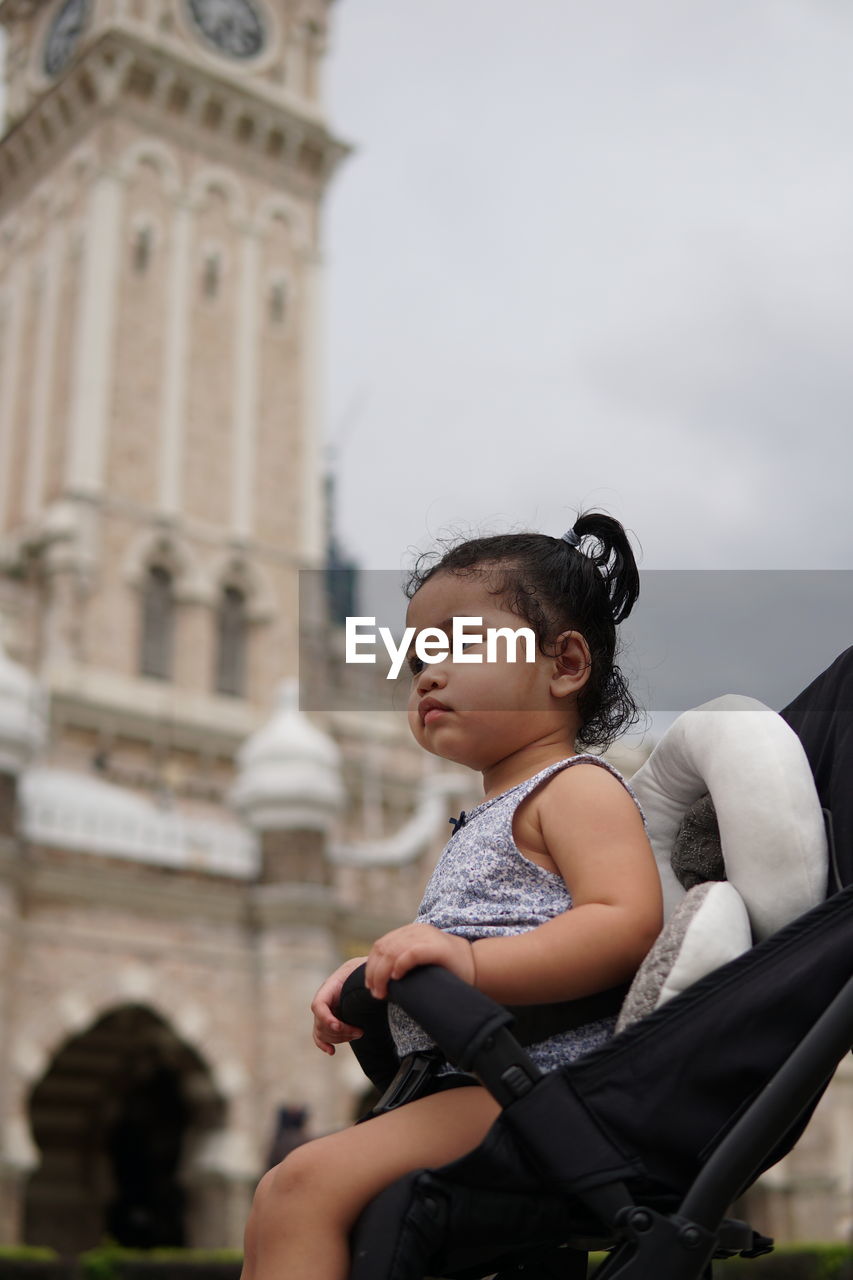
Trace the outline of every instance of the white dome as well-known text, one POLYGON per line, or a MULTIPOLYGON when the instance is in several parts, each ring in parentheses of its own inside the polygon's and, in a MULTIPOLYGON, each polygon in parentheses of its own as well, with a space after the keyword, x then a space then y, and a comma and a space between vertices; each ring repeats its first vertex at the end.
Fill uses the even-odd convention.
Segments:
POLYGON ((0 644, 0 773, 17 775, 43 745, 47 734, 46 696, 32 675, 21 665, 11 660, 0 644))
POLYGON ((245 742, 238 754, 238 774, 232 793, 232 803, 255 830, 305 829, 326 831, 343 804, 344 792, 341 776, 340 753, 334 741, 313 724, 298 708, 296 681, 287 681, 280 688, 277 706, 268 722, 245 742))

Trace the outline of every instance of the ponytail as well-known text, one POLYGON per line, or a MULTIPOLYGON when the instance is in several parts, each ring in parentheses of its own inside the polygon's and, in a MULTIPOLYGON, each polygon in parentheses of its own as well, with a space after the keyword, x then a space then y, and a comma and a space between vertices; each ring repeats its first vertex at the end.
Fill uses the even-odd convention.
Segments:
POLYGON ((609 597, 613 621, 617 626, 629 615, 639 595, 640 580, 635 558, 625 530, 619 521, 604 513, 590 512, 579 516, 572 529, 578 540, 577 545, 579 552, 589 559, 602 576, 609 597), (597 550, 591 550, 583 545, 585 538, 594 538, 598 545, 597 550))

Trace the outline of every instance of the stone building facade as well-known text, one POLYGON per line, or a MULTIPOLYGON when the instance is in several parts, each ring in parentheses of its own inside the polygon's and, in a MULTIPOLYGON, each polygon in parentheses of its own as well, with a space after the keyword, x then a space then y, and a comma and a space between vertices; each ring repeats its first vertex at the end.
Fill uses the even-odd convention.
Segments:
POLYGON ((318 393, 320 218, 323 193, 346 148, 325 125, 318 81, 327 28, 326 0, 3 0, 8 118, 0 154, 0 700, 0 1239, 83 1249, 109 1233, 125 1242, 239 1246, 251 1189, 266 1164, 282 1107, 316 1133, 349 1121, 363 1084, 347 1054, 323 1060, 311 1044, 308 1002, 323 976, 379 933, 407 919, 446 822, 446 793, 461 783, 428 774, 396 714, 302 716, 294 697, 299 627, 297 571, 324 565, 325 543, 318 393))
MULTIPOLYGON (((2 0, 8 116, 0 148, 0 1237, 83 1250, 108 1233, 125 1242, 239 1247, 250 1193, 274 1146, 302 1123, 314 1134, 348 1122, 364 1086, 350 1054, 321 1059, 311 1042, 308 1003, 319 982, 344 956, 361 953, 375 936, 408 918, 454 811, 474 798, 469 778, 417 753, 396 713, 299 712, 294 691, 299 639, 298 571, 323 567, 325 548, 319 395, 321 213, 324 191, 348 148, 326 126, 320 92, 329 0, 2 0)), ((779 1173, 771 1204, 801 1204, 795 1166, 779 1173)), ((831 1191, 812 1180, 838 1234, 839 1151, 831 1191)))

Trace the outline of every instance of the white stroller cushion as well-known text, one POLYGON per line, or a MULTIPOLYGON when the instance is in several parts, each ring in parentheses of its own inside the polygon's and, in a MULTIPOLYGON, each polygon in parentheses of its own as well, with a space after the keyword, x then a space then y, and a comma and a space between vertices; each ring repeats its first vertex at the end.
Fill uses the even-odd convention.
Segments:
POLYGON ((752 933, 745 906, 736 889, 726 881, 711 881, 691 888, 676 909, 637 973, 622 1007, 616 1027, 618 1033, 645 1016, 712 970, 734 959, 752 946, 752 933))
POLYGON ((717 812, 727 878, 743 897, 756 941, 763 939, 825 898, 828 860, 823 818, 810 767, 798 738, 781 717, 755 699, 729 694, 685 713, 677 719, 630 782, 645 812, 663 886, 665 915, 667 919, 685 895, 670 866, 671 849, 687 808, 706 792, 710 792, 717 812))

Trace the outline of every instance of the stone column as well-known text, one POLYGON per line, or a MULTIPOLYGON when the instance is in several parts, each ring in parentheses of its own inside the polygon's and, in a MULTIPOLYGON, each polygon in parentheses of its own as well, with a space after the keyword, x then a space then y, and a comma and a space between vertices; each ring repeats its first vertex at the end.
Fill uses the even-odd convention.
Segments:
POLYGON ((233 418, 231 520, 233 531, 238 538, 251 539, 254 525, 253 498, 255 475, 258 382, 259 262, 259 246, 256 233, 246 226, 241 230, 239 275, 235 338, 235 374, 233 418))
POLYGON ((14 1096, 12 1064, 10 1058, 12 1037, 10 1033, 14 1020, 14 990, 20 943, 20 912, 18 886, 18 856, 14 838, 15 778, 3 773, 0 777, 0 922, 0 1101, 0 1242, 22 1243, 23 1211, 26 1181, 38 1158, 19 1111, 20 1100, 14 1096))
POLYGON ((39 689, 25 669, 10 661, 0 648, 0 1242, 16 1243, 22 1240, 24 1195, 28 1178, 39 1159, 31 1136, 26 1112, 27 1094, 20 1089, 12 1058, 15 1036, 16 983, 20 949, 22 944, 20 899, 23 872, 18 841, 17 780, 19 773, 45 739, 45 709, 39 689))
POLYGON ((339 962, 335 942, 338 908, 327 853, 327 833, 343 799, 338 748, 296 706, 296 688, 289 682, 272 717, 240 750, 235 802, 257 835, 261 869, 252 897, 252 919, 257 959, 257 1007, 258 1049, 256 1134, 260 1161, 267 1155, 281 1106, 308 1108, 308 1133, 324 1132, 339 1123, 337 1070, 313 1046, 310 1002, 317 988, 339 962))
POLYGON ((320 397, 323 377, 321 352, 322 314, 322 262, 317 252, 305 252, 301 257, 300 274, 303 316, 300 338, 302 355, 300 373, 303 411, 302 454, 300 552, 307 564, 315 566, 323 562, 325 527, 323 474, 323 412, 320 397))
POLYGON ((274 1140, 279 1109, 284 1106, 306 1108, 308 1131, 313 1136, 335 1127, 342 1120, 338 1076, 333 1064, 313 1045, 310 1003, 317 988, 341 961, 336 948, 337 905, 327 871, 319 869, 295 879, 312 863, 325 864, 325 845, 320 833, 299 829, 265 834, 264 876, 281 875, 283 879, 263 879, 255 888, 252 902, 258 973, 257 1008, 258 1077, 256 1122, 260 1156, 266 1156, 274 1140))
POLYGON ((164 319, 167 335, 164 351, 163 381, 160 414, 158 465, 158 503, 162 512, 171 517, 180 516, 183 504, 181 482, 183 463, 184 424, 189 341, 189 303, 191 276, 192 210, 184 202, 176 206, 173 216, 170 243, 170 269, 167 293, 167 307, 164 319))
POLYGON ((91 190, 79 296, 69 413, 69 446, 66 477, 69 488, 77 495, 100 496, 103 486, 103 469, 111 400, 120 241, 120 226, 123 189, 120 178, 111 172, 105 171, 97 175, 91 190))
POLYGON ((23 508, 25 519, 32 521, 41 513, 45 499, 45 475, 50 423, 51 398, 54 382, 54 361, 57 344, 57 328, 64 241, 63 230, 59 225, 50 229, 41 270, 35 349, 32 375, 33 379, 30 402, 30 419, 27 425, 27 458, 24 482, 23 508))
POLYGON ((187 1215, 188 1245, 194 1248, 242 1248, 244 1231, 259 1173, 256 1154, 244 1133, 228 1131, 215 1133, 197 1154, 191 1167, 185 1171, 183 1181, 188 1193, 187 1215))
POLYGON ((20 255, 11 268, 8 287, 3 301, 6 309, 4 343, 2 354, 3 377, 0 381, 0 529, 5 529, 8 522, 11 494, 10 490, 21 379, 22 334, 24 323, 26 268, 20 255))

